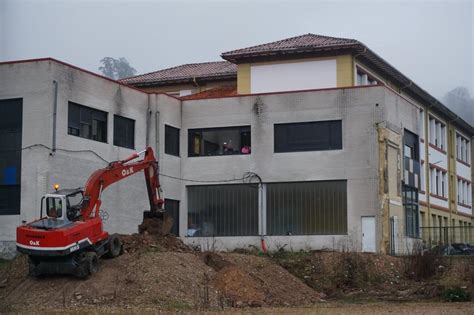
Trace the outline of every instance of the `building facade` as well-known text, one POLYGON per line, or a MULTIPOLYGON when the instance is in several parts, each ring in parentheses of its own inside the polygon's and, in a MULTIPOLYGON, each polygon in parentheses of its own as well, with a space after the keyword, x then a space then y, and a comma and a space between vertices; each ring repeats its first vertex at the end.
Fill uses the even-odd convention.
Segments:
MULTIPOLYGON (((203 249, 227 249, 261 245, 262 239, 270 249, 328 249, 392 253, 404 253, 416 243, 433 246, 446 238, 444 227, 457 227, 459 234, 449 242, 473 242, 471 139, 474 133, 472 127, 358 41, 309 34, 276 42, 224 53, 222 57, 236 66, 236 79, 225 78, 221 87, 235 84, 235 89, 224 89, 216 95, 197 91, 194 95, 181 97, 130 87, 133 77, 118 83, 53 59, 0 63, 0 111, 2 115, 0 138, 5 145, 0 161, 0 240, 5 253, 14 250, 15 226, 38 217, 40 199, 57 182, 63 187, 81 187, 94 170, 108 165, 105 161, 118 160, 148 145, 154 148, 158 157, 167 208, 175 219, 173 232, 187 243, 198 245, 203 249)), ((103 195, 103 207, 110 216, 105 225, 110 232, 135 233, 147 205, 146 188, 140 175, 113 186, 103 195)))

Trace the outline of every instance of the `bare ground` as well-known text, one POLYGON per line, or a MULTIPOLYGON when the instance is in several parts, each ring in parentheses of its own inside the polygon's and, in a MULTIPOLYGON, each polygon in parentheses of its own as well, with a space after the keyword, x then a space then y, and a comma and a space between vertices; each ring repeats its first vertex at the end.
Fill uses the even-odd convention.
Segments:
POLYGON ((456 285, 474 291, 474 259, 454 259, 436 261, 435 275, 428 280, 416 281, 407 276, 404 270, 406 262, 400 258, 381 255, 338 253, 332 252, 288 252, 265 255, 258 253, 201 253, 183 244, 180 240, 170 236, 157 236, 146 234, 122 237, 126 253, 117 258, 101 260, 100 271, 85 281, 67 276, 32 278, 27 276, 27 258, 21 255, 13 261, 0 263, 0 312, 41 312, 58 311, 91 313, 98 312, 116 312, 149 313, 176 311, 193 313, 199 311, 219 311, 251 314, 255 313, 336 314, 386 314, 390 313, 423 314, 474 314, 474 303, 440 303, 439 295, 443 288, 456 285), (413 300, 417 303, 405 303, 413 300), (427 300, 431 303, 419 303, 427 300))

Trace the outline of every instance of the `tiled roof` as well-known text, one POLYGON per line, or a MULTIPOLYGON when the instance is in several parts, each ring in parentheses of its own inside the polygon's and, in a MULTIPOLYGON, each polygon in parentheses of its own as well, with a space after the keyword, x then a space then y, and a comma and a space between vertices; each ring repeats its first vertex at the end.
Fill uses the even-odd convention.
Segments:
POLYGON ((182 97, 179 98, 182 100, 193 100, 209 98, 216 98, 228 96, 233 96, 237 95, 237 87, 235 86, 220 86, 222 87, 218 87, 211 89, 207 90, 197 93, 182 97))
POLYGON ((127 84, 140 86, 149 85, 160 85, 172 83, 178 83, 191 82, 195 79, 207 80, 236 79, 237 73, 237 69, 236 65, 227 61, 220 61, 216 62, 211 62, 187 64, 144 74, 120 80, 120 82, 127 84))
POLYGON ((222 53, 221 57, 232 62, 234 62, 241 58, 272 55, 280 54, 297 53, 319 51, 319 50, 349 47, 360 44, 357 40, 351 39, 331 37, 313 34, 309 33, 309 34, 302 35, 264 44, 259 45, 235 50, 222 53))

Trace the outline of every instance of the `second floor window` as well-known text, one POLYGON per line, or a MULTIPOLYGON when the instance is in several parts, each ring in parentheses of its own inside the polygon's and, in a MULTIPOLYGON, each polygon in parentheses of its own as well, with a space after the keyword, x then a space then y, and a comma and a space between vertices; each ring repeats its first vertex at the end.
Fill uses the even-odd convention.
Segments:
POLYGON ((88 107, 71 102, 69 102, 68 109, 68 134, 102 142, 107 142, 107 114, 106 112, 88 107))
POLYGON ((131 119, 117 115, 114 115, 114 145, 131 149, 134 149, 134 127, 135 121, 131 119))
POLYGON ((472 164, 470 162, 470 141, 466 138, 460 134, 456 134, 456 141, 457 159, 468 164, 472 164))
POLYGON ((445 124, 430 116, 429 121, 429 139, 430 143, 436 147, 441 149, 442 150, 446 150, 446 128, 445 124))
POLYGON ((180 144, 179 138, 180 134, 180 130, 177 128, 171 126, 165 125, 165 153, 168 154, 176 156, 180 156, 179 148, 180 144))
POLYGON ((205 156, 228 155, 251 154, 251 139, 250 126, 240 126, 238 127, 208 128, 204 129, 189 129, 189 137, 188 156, 205 156))
POLYGON ((341 120, 337 120, 333 121, 326 121, 310 122, 296 123, 274 124, 274 150, 276 153, 283 152, 313 151, 328 150, 338 150, 342 149, 342 124, 341 120))
POLYGON ((471 183, 463 179, 459 178, 458 177, 457 190, 457 194, 458 204, 469 206, 471 206, 471 183))
POLYGON ((447 183, 447 174, 446 172, 441 170, 434 167, 430 167, 430 193, 438 197, 447 198, 447 183))

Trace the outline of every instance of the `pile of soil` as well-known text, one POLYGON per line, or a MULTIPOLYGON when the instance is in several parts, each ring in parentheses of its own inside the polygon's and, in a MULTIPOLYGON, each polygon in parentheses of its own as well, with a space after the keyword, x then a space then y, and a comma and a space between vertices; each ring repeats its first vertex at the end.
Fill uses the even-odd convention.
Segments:
POLYGON ((124 251, 127 253, 133 253, 141 251, 161 251, 184 252, 192 252, 195 250, 190 247, 184 244, 182 240, 172 235, 164 235, 164 236, 148 234, 146 231, 142 234, 124 235, 120 235, 123 245, 124 251))
POLYGON ((39 278, 28 277, 27 256, 21 255, 11 262, 0 264, 0 313, 4 311, 45 311, 54 309, 81 310, 92 308, 147 308, 169 310, 223 309, 229 307, 299 305, 314 303, 319 299, 317 293, 268 258, 242 254, 212 253, 207 259, 205 254, 196 251, 182 243, 180 239, 170 235, 162 236, 145 233, 120 236, 124 245, 124 253, 115 259, 101 259, 99 271, 87 279, 83 280, 68 276, 47 276, 39 278))
POLYGON ((273 262, 267 257, 260 257, 252 255, 247 255, 227 253, 206 253, 203 260, 217 272, 211 280, 211 284, 221 292, 227 300, 228 304, 235 307, 249 306, 253 307, 258 306, 286 306, 305 305, 312 304, 320 300, 319 294, 310 288, 283 268, 273 262))
POLYGON ((142 222, 138 227, 140 234, 146 233, 156 235, 164 236, 169 234, 173 226, 173 222, 172 218, 168 215, 164 215, 163 219, 156 217, 144 218, 142 222))

